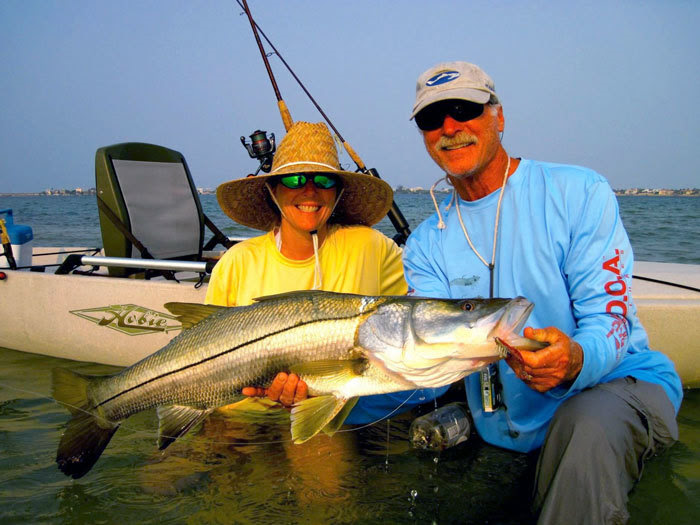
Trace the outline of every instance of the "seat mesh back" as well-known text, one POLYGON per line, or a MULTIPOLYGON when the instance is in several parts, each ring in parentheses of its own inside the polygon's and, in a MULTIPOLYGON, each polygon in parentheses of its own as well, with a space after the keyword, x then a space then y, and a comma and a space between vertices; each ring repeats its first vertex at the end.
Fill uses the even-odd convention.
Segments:
MULTIPOLYGON (((152 162, 121 160, 114 159, 113 165, 129 216, 132 233, 149 251, 154 258, 161 259, 190 256, 199 254, 200 234, 200 217, 184 166, 180 163, 152 162)), ((132 257, 141 257, 137 249, 132 246, 132 257)))

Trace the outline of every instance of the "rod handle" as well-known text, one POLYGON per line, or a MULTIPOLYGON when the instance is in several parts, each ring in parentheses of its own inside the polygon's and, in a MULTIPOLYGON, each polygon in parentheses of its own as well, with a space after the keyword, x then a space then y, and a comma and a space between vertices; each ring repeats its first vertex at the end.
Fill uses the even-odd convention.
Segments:
POLYGON ((359 156, 346 140, 342 142, 345 149, 348 154, 358 167, 359 170, 363 171, 367 170, 362 160, 359 156))
POLYGON ((288 108, 283 99, 278 100, 278 105, 281 117, 286 131, 289 131, 293 124, 292 118, 288 108))

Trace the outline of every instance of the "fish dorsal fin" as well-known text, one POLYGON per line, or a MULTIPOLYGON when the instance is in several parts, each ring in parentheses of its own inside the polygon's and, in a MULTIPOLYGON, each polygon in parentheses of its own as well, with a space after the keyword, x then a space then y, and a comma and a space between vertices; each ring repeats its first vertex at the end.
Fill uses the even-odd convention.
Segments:
POLYGON ((350 360, 322 360, 299 363, 290 367, 290 371, 296 374, 302 378, 317 377, 323 377, 325 382, 327 381, 330 389, 337 385, 339 387, 351 380, 362 374, 368 363, 367 359, 361 358, 350 360))
POLYGON ((168 302, 163 306, 179 319, 184 329, 191 327, 210 315, 228 307, 212 305, 206 305, 197 303, 177 302, 168 302))
POLYGON ((254 298, 253 300, 257 302, 261 302, 280 299, 295 298, 299 298, 299 299, 317 296, 345 295, 348 296, 357 296, 357 294, 342 294, 334 292, 330 292, 319 290, 295 290, 297 291, 292 291, 269 295, 254 298))
POLYGON ((158 446, 160 450, 164 449, 176 439, 184 435, 211 412, 211 409, 200 409, 184 406, 175 405, 169 406, 158 407, 157 412, 159 420, 158 439, 158 446))
POLYGON ((307 441, 328 425, 343 408, 347 401, 346 399, 338 398, 332 395, 324 395, 315 397, 308 398, 300 402, 293 407, 291 413, 291 432, 294 443, 299 444, 307 441))

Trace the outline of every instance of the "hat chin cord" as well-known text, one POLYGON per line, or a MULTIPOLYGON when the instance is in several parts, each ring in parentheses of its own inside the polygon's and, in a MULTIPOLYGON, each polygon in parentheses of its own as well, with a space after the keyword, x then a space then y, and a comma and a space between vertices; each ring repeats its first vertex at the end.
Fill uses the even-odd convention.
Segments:
MULTIPOLYGON (((322 285, 322 272, 320 264, 320 259, 318 253, 319 248, 318 235, 318 230, 313 230, 309 232, 311 236, 314 254, 315 263, 314 272, 314 284, 312 289, 315 290, 321 289, 322 285)), ((266 181, 265 185, 269 192, 273 201, 279 210, 281 215, 289 221, 289 218, 284 213, 276 198, 272 189, 266 181)), ((275 236, 278 251, 282 254, 281 228, 275 236)), ((332 215, 340 200, 345 188, 342 188, 336 199, 330 215, 332 215)))

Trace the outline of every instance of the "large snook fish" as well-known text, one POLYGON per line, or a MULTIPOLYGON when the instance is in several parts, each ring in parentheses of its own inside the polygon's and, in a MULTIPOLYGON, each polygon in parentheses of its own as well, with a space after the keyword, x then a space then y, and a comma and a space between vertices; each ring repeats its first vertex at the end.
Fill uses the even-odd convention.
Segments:
POLYGON ((169 303, 165 306, 187 327, 165 347, 123 371, 111 376, 84 376, 63 368, 53 370, 53 396, 73 413, 60 442, 56 458, 60 470, 76 479, 86 474, 98 459, 122 420, 137 412, 158 406, 160 450, 185 433, 216 408, 238 400, 243 386, 268 385, 279 371, 294 371, 308 384, 311 397, 292 408, 291 431, 295 443, 305 442, 321 430, 331 434, 339 428, 359 396, 447 385, 517 349, 536 349, 542 345, 517 335, 534 306, 524 298, 447 300, 400 296, 375 297, 315 291, 290 293, 262 298, 250 306, 230 308, 184 303, 169 303))

